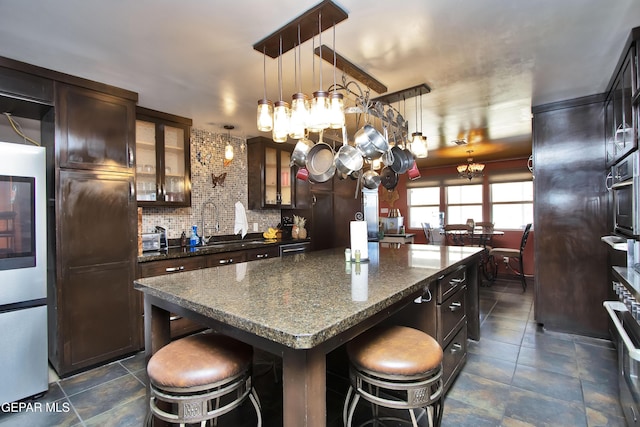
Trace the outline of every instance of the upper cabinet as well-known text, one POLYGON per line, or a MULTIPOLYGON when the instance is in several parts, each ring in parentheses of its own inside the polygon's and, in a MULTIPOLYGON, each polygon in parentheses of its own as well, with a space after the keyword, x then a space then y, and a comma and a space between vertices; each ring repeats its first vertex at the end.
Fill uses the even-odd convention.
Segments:
POLYGON ((137 200, 139 206, 190 206, 191 202, 190 161, 190 138, 191 120, 189 119, 138 107, 136 118, 136 178, 137 200))
POLYGON ((640 28, 635 28, 632 32, 625 46, 620 60, 612 78, 605 103, 605 128, 606 162, 607 166, 611 166, 638 147, 638 110, 639 94, 638 87, 639 83, 638 58, 638 41, 640 37, 640 28))
POLYGON ((85 88, 56 82, 55 86, 56 98, 56 139, 59 143, 59 166, 64 168, 106 170, 117 172, 131 172, 134 164, 134 143, 131 139, 135 114, 135 108, 133 103, 119 97, 85 88), (128 122, 132 128, 127 127, 128 122))
POLYGON ((265 208, 269 209, 292 208, 294 204, 294 181, 293 170, 290 164, 293 146, 286 144, 277 144, 265 137, 258 137, 247 140, 248 154, 248 209, 260 209, 265 208))

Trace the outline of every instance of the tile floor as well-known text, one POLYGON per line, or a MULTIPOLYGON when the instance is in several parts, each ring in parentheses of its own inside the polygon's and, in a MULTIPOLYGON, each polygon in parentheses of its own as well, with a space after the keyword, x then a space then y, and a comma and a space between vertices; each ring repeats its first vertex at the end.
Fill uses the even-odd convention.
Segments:
MULTIPOLYGON (((544 331, 533 322, 532 285, 524 295, 517 281, 496 281, 493 287, 481 287, 481 341, 469 343, 468 361, 446 397, 442 426, 469 426, 626 426, 617 396, 616 353, 609 341, 544 331)), ((139 354, 69 378, 54 381, 45 396, 31 401, 33 410, 16 413, 0 412, 0 427, 102 426, 142 427, 146 408, 145 393, 146 375, 143 355, 139 354)), ((258 354, 256 386, 262 400, 264 427, 282 425, 281 395, 266 356, 258 354)), ((343 378, 331 374, 328 378, 328 426, 341 426, 341 408, 346 386, 343 378)), ((256 425, 252 406, 244 405, 236 411, 221 418, 219 425, 239 427, 256 425)), ((423 416, 419 425, 429 425, 423 416)))

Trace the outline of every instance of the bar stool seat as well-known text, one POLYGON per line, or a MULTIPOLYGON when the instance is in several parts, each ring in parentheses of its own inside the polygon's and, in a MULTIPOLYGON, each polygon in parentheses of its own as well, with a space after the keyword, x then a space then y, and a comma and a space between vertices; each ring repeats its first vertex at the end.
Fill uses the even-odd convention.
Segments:
POLYGON ((405 409, 409 411, 412 424, 417 427, 417 420, 413 409, 424 408, 430 419, 430 425, 439 426, 441 421, 443 396, 442 371, 443 350, 437 341, 424 332, 404 326, 375 327, 357 337, 347 344, 347 352, 350 364, 350 384, 343 410, 343 420, 346 426, 351 426, 356 406, 360 397, 376 405, 372 419, 364 423, 387 420, 406 421, 395 417, 378 417, 377 406, 397 409, 405 409))
POLYGON ((262 424, 259 400, 253 387, 251 374, 252 366, 253 350, 251 346, 226 336, 213 333, 203 333, 176 340, 156 352, 148 362, 147 371, 151 385, 150 409, 152 414, 160 419, 183 426, 188 423, 199 423, 204 427, 209 420, 213 420, 239 406, 249 397, 257 413, 258 427, 262 424), (163 406, 160 402, 167 402, 163 406))

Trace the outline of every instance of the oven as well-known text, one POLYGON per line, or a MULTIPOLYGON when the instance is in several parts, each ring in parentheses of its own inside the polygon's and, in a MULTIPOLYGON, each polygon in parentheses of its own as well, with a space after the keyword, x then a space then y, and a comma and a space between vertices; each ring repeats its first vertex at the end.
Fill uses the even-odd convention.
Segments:
POLYGON ((614 232, 623 236, 633 238, 640 237, 640 206, 639 202, 640 180, 639 153, 636 151, 612 167, 611 174, 612 179, 613 205, 614 232))
MULTIPOLYGON (((618 371, 619 395, 620 403, 626 418, 628 426, 640 426, 640 322, 640 303, 637 298, 638 294, 634 287, 623 281, 613 280, 613 288, 618 298, 618 301, 607 301, 603 303, 611 320, 612 338, 617 348, 618 354, 618 371)), ((635 275, 640 279, 636 272, 632 272, 627 275, 635 275)))

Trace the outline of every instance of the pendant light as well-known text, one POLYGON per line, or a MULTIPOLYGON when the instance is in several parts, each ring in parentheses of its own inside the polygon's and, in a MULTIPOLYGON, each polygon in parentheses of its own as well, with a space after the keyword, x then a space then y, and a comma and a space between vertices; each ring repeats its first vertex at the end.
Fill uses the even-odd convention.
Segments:
POLYGON ((282 38, 280 38, 280 50, 278 60, 278 78, 280 99, 274 105, 272 138, 274 142, 282 143, 287 141, 289 131, 290 111, 289 104, 282 100, 282 38))
POLYGON ((337 91, 336 76, 336 60, 335 37, 335 23, 333 26, 333 76, 334 80, 333 85, 333 90, 330 96, 329 115, 329 127, 332 129, 336 129, 343 128, 345 124, 344 103, 343 95, 337 91))
MULTIPOLYGON (((322 90, 322 61, 319 61, 319 90, 313 93, 313 98, 311 102, 310 113, 310 117, 308 126, 308 130, 312 132, 319 132, 329 127, 329 105, 328 92, 322 90)), ((320 58, 322 58, 322 34, 321 15, 320 13, 318 18, 319 28, 319 40, 320 58)))
POLYGON ((267 99, 266 88, 266 51, 264 47, 263 52, 263 75, 264 95, 262 99, 258 100, 257 115, 257 127, 259 131, 268 132, 272 130, 273 126, 273 103, 267 99))
POLYGON ((296 83, 298 87, 298 92, 292 95, 291 110, 289 128, 289 137, 298 140, 305 137, 307 124, 309 119, 309 101, 307 95, 302 92, 301 57, 300 27, 298 24, 298 40, 297 53, 295 49, 293 53, 297 55, 294 59, 295 65, 295 73, 296 83))
MULTIPOLYGON (((419 91, 420 101, 420 130, 412 134, 412 138, 411 149, 416 158, 425 158, 428 156, 427 139, 426 137, 422 135, 422 93, 423 92, 419 91)), ((416 99, 416 129, 417 131, 417 97, 416 99)))
POLYGON ((234 157, 234 152, 232 144, 231 146, 231 141, 230 130, 234 129, 234 125, 224 125, 224 130, 225 128, 228 132, 227 137, 227 143, 225 147, 224 156, 224 160, 223 162, 224 166, 228 166, 230 164, 234 157))

